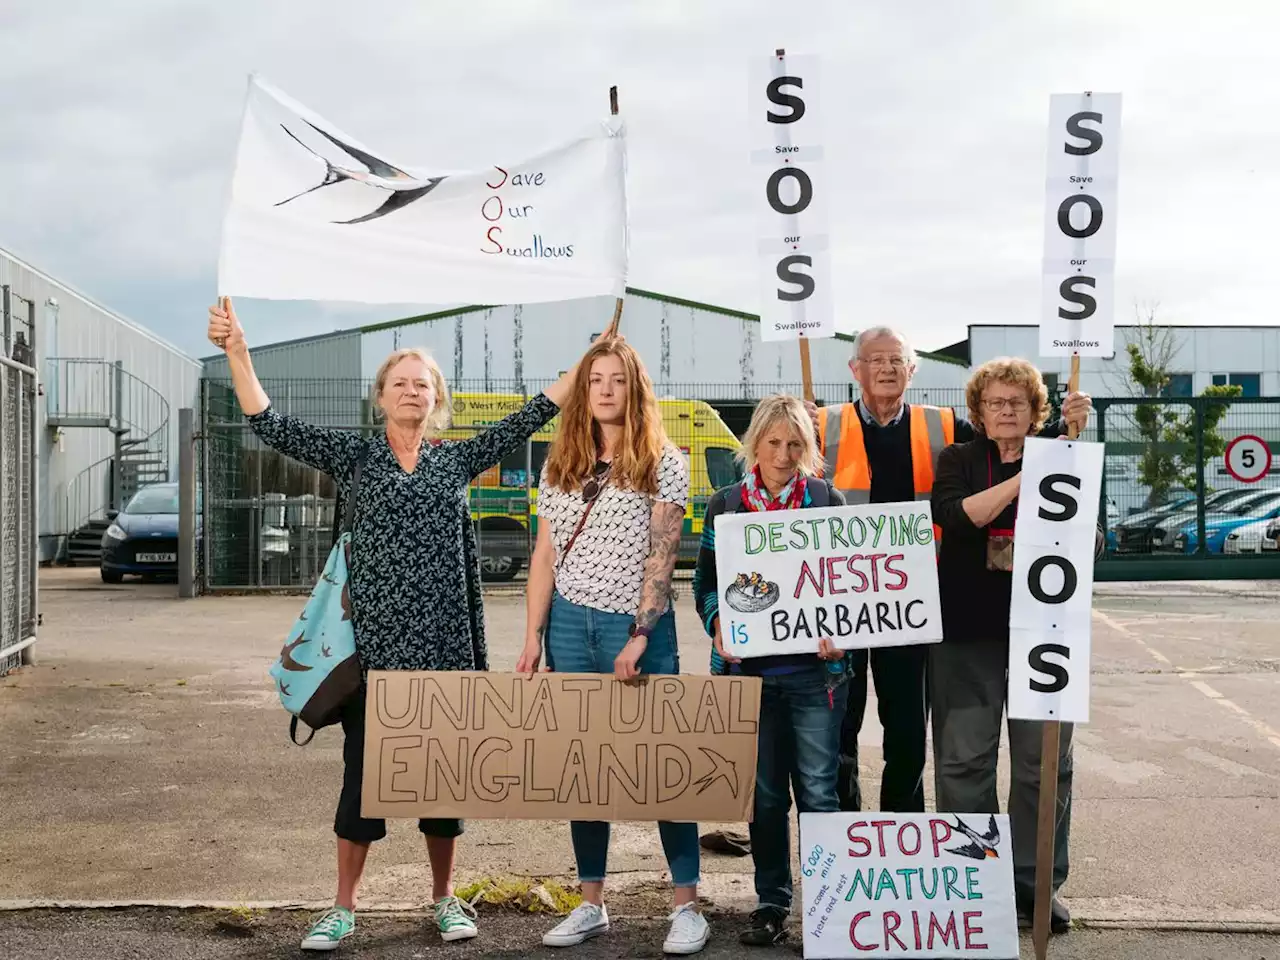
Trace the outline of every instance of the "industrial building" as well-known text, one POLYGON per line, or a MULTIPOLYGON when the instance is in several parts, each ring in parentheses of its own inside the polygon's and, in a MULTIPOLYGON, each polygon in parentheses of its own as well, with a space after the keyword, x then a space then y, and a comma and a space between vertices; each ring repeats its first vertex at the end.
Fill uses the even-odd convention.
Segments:
POLYGON ((34 341, 34 365, 40 379, 36 432, 39 559, 44 562, 71 556, 78 549, 74 535, 79 531, 86 558, 94 555, 108 508, 118 507, 138 486, 176 476, 178 408, 196 403, 202 364, 155 334, 0 248, 0 285, 8 307, 5 324, 12 338, 7 352, 28 350, 34 341))

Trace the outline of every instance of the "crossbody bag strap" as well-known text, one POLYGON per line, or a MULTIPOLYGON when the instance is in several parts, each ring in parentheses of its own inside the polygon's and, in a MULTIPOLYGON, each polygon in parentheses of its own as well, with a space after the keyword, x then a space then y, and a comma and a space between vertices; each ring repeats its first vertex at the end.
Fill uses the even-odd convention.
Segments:
POLYGON ((336 544, 340 534, 344 531, 351 531, 353 522, 355 503, 363 467, 369 455, 369 444, 367 440, 362 446, 353 465, 352 470, 350 490, 341 517, 335 514, 332 536, 332 544, 336 544))
POLYGON ((593 501, 592 499, 587 505, 577 524, 575 529, 564 549, 557 565, 557 571, 562 567, 578 537, 582 531, 589 515, 596 502, 600 499, 603 494, 603 488, 593 501))

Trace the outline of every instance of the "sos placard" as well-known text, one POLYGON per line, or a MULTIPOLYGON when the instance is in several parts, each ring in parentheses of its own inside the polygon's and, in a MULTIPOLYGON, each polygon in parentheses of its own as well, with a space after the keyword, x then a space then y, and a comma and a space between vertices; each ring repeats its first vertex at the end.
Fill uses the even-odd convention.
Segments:
POLYGON ((827 196, 823 170, 819 61, 815 56, 788 56, 780 51, 769 58, 752 62, 749 97, 752 137, 756 145, 752 152, 753 182, 757 191, 761 265, 761 336, 764 342, 835 336, 826 210, 827 196))
POLYGON ((1014 719, 1084 723, 1089 719, 1092 588, 1104 445, 1074 440, 1028 438, 1025 446, 1014 538, 1008 680, 1008 717, 1014 719))
POLYGON ((1039 355, 1047 357, 1077 355, 1107 357, 1114 355, 1114 277, 1121 94, 1083 93, 1051 96, 1046 189, 1043 273, 1043 312, 1040 327, 1039 355))

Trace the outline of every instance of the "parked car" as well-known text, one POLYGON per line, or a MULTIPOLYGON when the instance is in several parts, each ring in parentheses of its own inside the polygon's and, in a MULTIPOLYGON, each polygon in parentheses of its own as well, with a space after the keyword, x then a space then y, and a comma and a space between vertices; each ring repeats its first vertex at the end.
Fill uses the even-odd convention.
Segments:
MULTIPOLYGON (((112 522, 102 537, 101 579, 106 583, 115 584, 121 583, 125 575, 177 575, 177 560, 179 495, 176 481, 146 485, 134 495, 120 512, 108 511, 108 517, 112 522)), ((197 518, 201 506, 197 503, 197 518)))
POLYGON ((1223 553, 1228 554, 1242 554, 1259 553, 1268 528, 1276 522, 1269 519, 1263 519, 1238 528, 1229 533, 1225 539, 1223 553))
POLYGON ((1260 544, 1260 551, 1266 552, 1273 551, 1280 551, 1280 520, 1273 520, 1268 526, 1264 534, 1263 539, 1260 544))
MULTIPOLYGON (((1205 499, 1206 523, 1212 519, 1249 517, 1253 510, 1260 504, 1280 496, 1280 491, 1273 489, 1259 490, 1243 489, 1233 489, 1214 493, 1205 499)), ((1150 549, 1158 551, 1181 551, 1174 541, 1178 533, 1188 527, 1194 532, 1197 519, 1197 508, 1194 500, 1155 522, 1150 529, 1149 537, 1150 549)), ((1262 515, 1258 514, 1252 519, 1260 519, 1262 515)))
MULTIPOLYGON (((1228 535, 1238 529, 1261 520, 1268 520, 1280 517, 1280 496, 1272 490, 1271 498, 1233 507, 1231 512, 1205 516, 1205 544, 1207 552, 1222 553, 1228 535)), ((1172 547, 1176 552, 1191 553, 1198 549, 1197 523, 1193 520, 1172 537, 1172 547)))

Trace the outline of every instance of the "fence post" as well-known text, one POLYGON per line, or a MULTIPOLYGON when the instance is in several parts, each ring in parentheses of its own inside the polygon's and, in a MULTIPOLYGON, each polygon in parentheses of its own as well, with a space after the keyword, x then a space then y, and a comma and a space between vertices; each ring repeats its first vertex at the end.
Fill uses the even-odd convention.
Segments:
POLYGON ((11 295, 10 286, 6 284, 0 287, 0 300, 2 300, 3 324, 3 355, 8 358, 11 335, 11 295))
POLYGON ((1206 510, 1204 420, 1206 400, 1197 397, 1194 401, 1194 416, 1197 471, 1197 545, 1196 554, 1207 555, 1206 532, 1206 510))
MULTIPOLYGON (((29 377, 28 389, 30 396, 28 431, 27 438, 29 449, 28 458, 30 502, 30 554, 29 579, 31 631, 33 638, 38 632, 40 622, 38 585, 39 549, 39 480, 37 425, 40 419, 36 407, 39 398, 38 369, 35 351, 34 303, 32 300, 30 313, 31 321, 30 336, 32 373, 29 377)), ((35 664, 35 648, 33 643, 21 652, 21 665, 30 666, 35 664)))
POLYGON ((123 417, 123 361, 116 361, 112 367, 113 379, 114 451, 112 470, 112 508, 118 510, 123 509, 123 417))
POLYGON ((179 510, 178 555, 179 597, 184 599, 195 598, 195 537, 196 481, 194 451, 194 409, 184 407, 179 409, 179 455, 178 459, 179 477, 179 510))
MULTIPOLYGON (((1102 444, 1104 451, 1104 468, 1102 472, 1099 507, 1100 515, 1100 522, 1103 526, 1104 532, 1109 530, 1107 510, 1107 482, 1105 466, 1106 462, 1105 445, 1106 441, 1105 414, 1107 404, 1105 400, 1100 400, 1094 403, 1097 415, 1096 435, 1098 443, 1102 444)), ((1123 517, 1118 518, 1121 522, 1123 517)))

